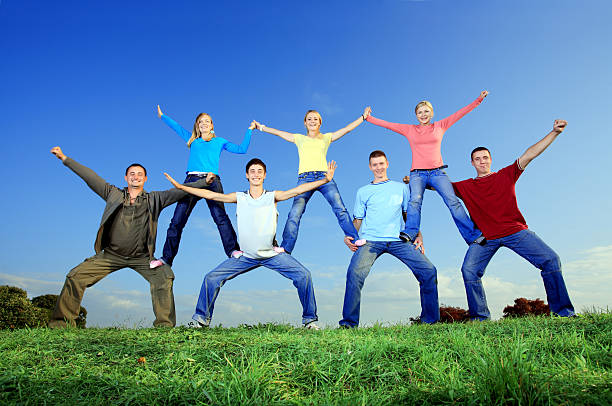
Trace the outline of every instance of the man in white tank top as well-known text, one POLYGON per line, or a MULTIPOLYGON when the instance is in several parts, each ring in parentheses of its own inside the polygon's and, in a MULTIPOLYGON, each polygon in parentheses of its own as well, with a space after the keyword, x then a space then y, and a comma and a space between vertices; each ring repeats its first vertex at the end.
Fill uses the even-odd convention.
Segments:
POLYGON ((263 185, 266 175, 266 165, 255 157, 246 164, 246 176, 250 186, 248 191, 225 194, 216 193, 209 190, 192 188, 178 183, 166 173, 165 175, 175 187, 197 196, 225 203, 237 203, 237 230, 239 244, 242 250, 242 256, 227 259, 206 275, 202 285, 193 319, 201 326, 208 326, 211 320, 215 301, 223 284, 227 281, 241 274, 261 266, 271 269, 292 280, 298 291, 298 295, 303 308, 302 321, 304 327, 311 329, 319 329, 315 322, 318 318, 314 291, 310 272, 292 256, 273 246, 276 231, 278 214, 276 208, 276 202, 290 199, 300 194, 317 188, 333 179, 336 166, 334 161, 329 162, 326 178, 316 181, 303 184, 286 191, 265 191, 263 185))

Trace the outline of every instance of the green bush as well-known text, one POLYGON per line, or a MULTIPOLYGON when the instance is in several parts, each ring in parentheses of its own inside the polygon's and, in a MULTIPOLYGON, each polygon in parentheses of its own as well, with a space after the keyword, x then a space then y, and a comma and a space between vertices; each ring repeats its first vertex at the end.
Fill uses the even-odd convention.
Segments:
POLYGON ((42 309, 35 307, 28 298, 25 290, 15 287, 4 285, 0 287, 0 329, 11 329, 27 327, 37 327, 42 325, 46 325, 46 311, 42 309))
MULTIPOLYGON (((46 324, 50 320, 58 298, 58 295, 49 294, 38 296, 33 298, 31 302, 35 307, 40 308, 44 310, 46 317, 45 322, 46 324)), ((87 311, 82 305, 77 318, 75 321, 77 327, 82 328, 86 328, 86 321, 87 311)))

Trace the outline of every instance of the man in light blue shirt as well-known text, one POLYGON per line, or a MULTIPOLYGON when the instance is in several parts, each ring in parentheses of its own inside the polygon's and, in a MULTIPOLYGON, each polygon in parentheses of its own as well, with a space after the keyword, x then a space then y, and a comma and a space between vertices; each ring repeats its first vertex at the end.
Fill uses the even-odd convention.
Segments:
POLYGON ((357 327, 359 323, 361 292, 364 282, 375 260, 384 253, 390 253, 409 267, 419 282, 422 311, 420 317, 422 323, 436 323, 439 319, 439 312, 436 269, 423 253, 422 235, 419 233, 413 244, 401 241, 398 236, 403 227, 409 199, 408 191, 403 183, 388 180, 387 173, 389 163, 384 152, 377 150, 369 155, 369 167, 374 175, 374 180, 358 190, 355 203, 353 223, 359 232, 359 237, 366 240, 365 245, 358 247, 352 243, 352 237, 345 237, 344 242, 354 253, 348 268, 343 309, 343 319, 338 323, 345 328, 357 327))

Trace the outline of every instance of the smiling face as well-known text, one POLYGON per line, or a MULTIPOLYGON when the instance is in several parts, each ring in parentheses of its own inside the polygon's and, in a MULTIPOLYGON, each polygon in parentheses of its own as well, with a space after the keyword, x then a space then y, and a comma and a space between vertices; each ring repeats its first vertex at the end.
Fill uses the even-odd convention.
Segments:
POLYGON ((389 162, 387 160, 385 156, 377 156, 375 157, 371 157, 369 163, 369 169, 374 173, 375 182, 382 181, 387 179, 387 170, 389 166, 389 162))
POLYGON ((144 169, 140 166, 135 166, 128 167, 125 177, 126 182, 129 188, 142 188, 147 179, 146 173, 144 169))
POLYGON ((212 131, 214 127, 212 120, 210 116, 206 114, 203 114, 198 117, 197 122, 197 126, 201 135, 205 138, 212 131))
POLYGON ((433 110, 430 105, 426 104, 421 104, 423 105, 418 106, 415 113, 418 120, 420 124, 425 125, 430 124, 431 121, 433 117, 433 110))
POLYGON ((489 150, 479 150, 473 152, 472 155, 471 163, 477 171, 477 176, 480 177, 488 175, 491 171, 491 165, 492 159, 489 150))
POLYGON ((304 120, 304 124, 306 128, 309 132, 319 132, 322 122, 322 121, 321 117, 319 113, 315 111, 309 111, 306 115, 304 120))
POLYGON ((248 168, 246 175, 248 181, 251 186, 261 186, 266 178, 266 170, 262 165, 258 164, 251 164, 248 168))

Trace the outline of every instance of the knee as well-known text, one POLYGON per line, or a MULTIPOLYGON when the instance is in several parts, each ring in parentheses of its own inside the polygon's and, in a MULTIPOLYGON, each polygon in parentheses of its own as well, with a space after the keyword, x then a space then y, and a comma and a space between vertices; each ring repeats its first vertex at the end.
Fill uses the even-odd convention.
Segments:
POLYGON ((462 275, 465 284, 466 283, 477 282, 481 280, 482 274, 479 274, 478 270, 475 268, 465 264, 464 263, 461 269, 462 275))
POLYGON ((553 251, 551 251, 551 252, 545 259, 540 268, 543 271, 551 272, 555 271, 559 271, 561 268, 561 261, 559 256, 553 251))

